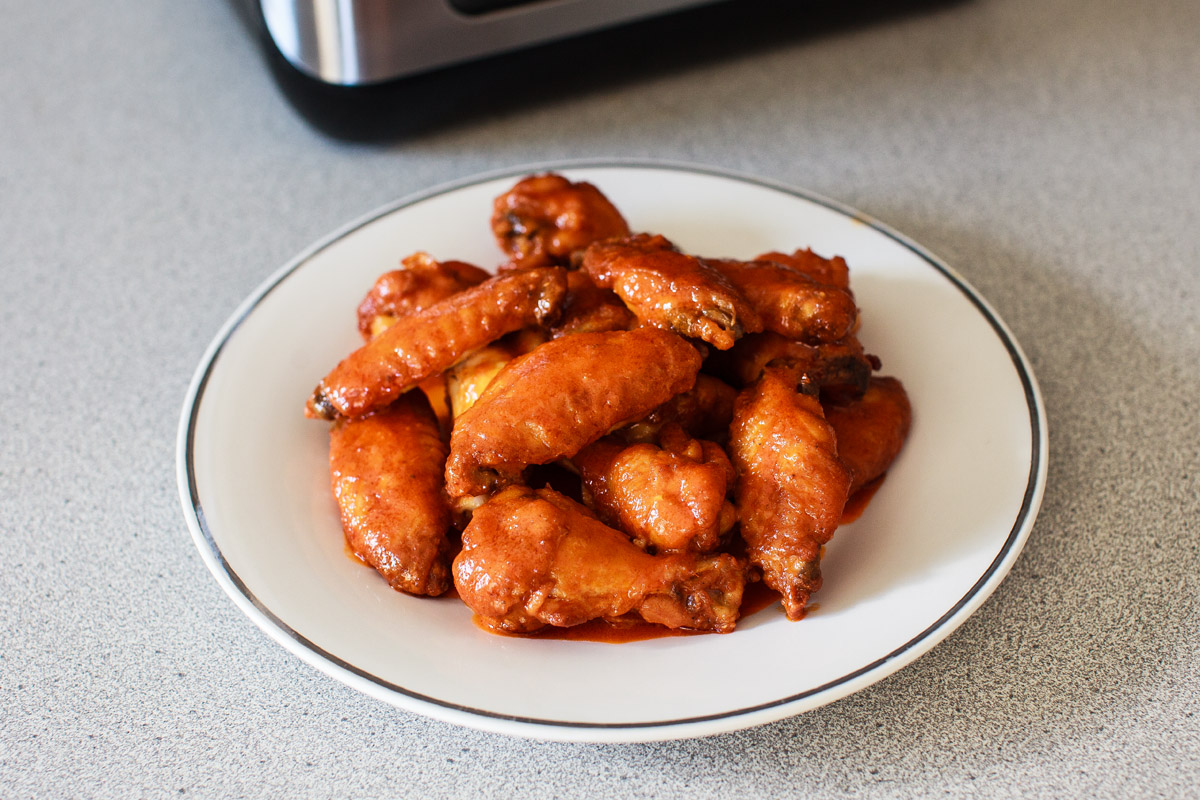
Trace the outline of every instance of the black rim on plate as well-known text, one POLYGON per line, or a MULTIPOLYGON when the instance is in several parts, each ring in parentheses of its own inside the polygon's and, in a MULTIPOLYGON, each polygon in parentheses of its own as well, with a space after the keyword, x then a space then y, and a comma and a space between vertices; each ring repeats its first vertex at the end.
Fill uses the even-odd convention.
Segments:
POLYGON ((999 570, 1035 514, 1034 503, 1038 493, 1043 439, 1039 397, 1031 374, 1016 343, 1004 325, 979 295, 937 257, 883 224, 827 198, 758 178, 709 167, 656 161, 644 162, 624 160, 548 163, 485 174, 409 196, 331 234, 298 257, 261 288, 232 318, 209 349, 209 355, 194 379, 185 404, 180 458, 186 467, 188 508, 210 553, 233 588, 262 615, 263 620, 298 646, 297 655, 314 657, 383 689, 421 702, 474 716, 553 728, 600 729, 648 729, 690 725, 753 714, 801 701, 852 681, 904 656, 939 630, 973 600, 999 570), (985 572, 951 608, 916 636, 883 657, 825 684, 765 703, 713 714, 657 721, 603 723, 535 718, 489 711, 442 700, 407 689, 348 663, 300 634, 265 606, 227 561, 212 535, 201 503, 194 465, 194 443, 198 416, 207 383, 228 341, 264 298, 315 255, 355 231, 383 217, 428 199, 490 181, 543 170, 628 168, 700 174, 754 185, 810 202, 859 221, 915 254, 957 288, 987 321, 1004 346, 1021 383, 1029 414, 1031 437, 1030 466, 1022 503, 1003 545, 985 572))

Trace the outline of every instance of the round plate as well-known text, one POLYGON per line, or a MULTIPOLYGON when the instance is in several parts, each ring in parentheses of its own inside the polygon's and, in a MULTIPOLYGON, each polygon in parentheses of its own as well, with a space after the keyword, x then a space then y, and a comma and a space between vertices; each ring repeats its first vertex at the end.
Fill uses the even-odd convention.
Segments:
POLYGON ((702 736, 781 719, 826 704, 880 680, 934 647, 980 606, 1007 573, 1028 536, 1043 495, 1046 472, 1046 429, 1043 405, 1030 367, 1007 328, 984 300, 942 261, 881 224, 828 200, 766 181, 688 165, 608 163, 540 165, 462 182, 401 201, 329 236, 273 275, 243 303, 213 341, 197 370, 184 406, 178 440, 178 477, 185 516, 204 561, 238 606, 278 643, 328 675, 404 709, 475 728, 548 740, 635 741, 702 736), (393 591, 373 571, 348 559, 329 486, 327 425, 303 417, 303 403, 321 376, 359 344, 354 309, 376 277, 415 250, 489 266, 502 260, 489 230, 491 201, 524 174, 547 168, 596 183, 636 229, 663 233, 691 253, 746 258, 764 251, 803 248, 847 257, 862 318, 860 339, 908 389, 915 414, 910 439, 863 516, 838 530, 826 553, 817 607, 801 622, 788 622, 776 606, 745 618, 734 633, 663 638, 619 644, 496 636, 474 626, 470 611, 455 599, 416 598, 393 591))

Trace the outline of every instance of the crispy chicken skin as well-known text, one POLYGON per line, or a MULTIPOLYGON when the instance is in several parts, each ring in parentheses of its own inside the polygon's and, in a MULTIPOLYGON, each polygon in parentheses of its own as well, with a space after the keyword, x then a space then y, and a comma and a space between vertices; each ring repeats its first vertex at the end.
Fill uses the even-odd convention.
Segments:
POLYGON ((594 518, 585 508, 553 490, 512 486, 501 491, 475 512, 463 535, 463 548, 453 563, 454 582, 460 597, 488 627, 508 632, 531 632, 546 626, 570 627, 593 619, 613 620, 632 614, 667 627, 719 632, 732 632, 738 617, 744 582, 744 567, 727 553, 708 556, 689 553, 651 556, 628 541, 625 535, 594 518))
POLYGON ((817 282, 843 289, 849 289, 849 270, 845 259, 839 256, 829 259, 819 256, 810 249, 798 249, 791 254, 774 251, 756 256, 755 261, 769 261, 784 265, 807 275, 817 282))
POLYGON ((861 398, 843 403, 824 403, 825 417, 836 433, 839 458, 846 464, 852 475, 851 494, 884 473, 899 453, 907 437, 911 425, 912 411, 907 395, 900 381, 893 377, 872 377, 868 388, 861 398))
POLYGON ((457 419, 451 438, 451 449, 446 472, 448 492, 455 499, 480 496, 518 479, 524 467, 575 455, 582 448, 617 427, 636 420, 693 384, 702 360, 694 348, 674 334, 650 327, 636 330, 578 334, 554 339, 511 361, 494 379, 476 403, 457 419))
POLYGON ((438 302, 406 319, 406 324, 391 327, 347 357, 322 380, 307 403, 306 414, 311 417, 331 419, 336 416, 357 417, 388 404, 412 386, 449 368, 464 356, 513 331, 550 321, 559 310, 566 293, 566 277, 563 269, 552 267, 507 272, 438 302))
POLYGON ((837 342, 815 346, 794 341, 775 333, 764 332, 743 337, 730 351, 712 353, 706 363, 705 368, 736 386, 744 388, 753 384, 759 379, 768 364, 786 366, 804 379, 804 389, 809 392, 826 387, 835 387, 858 396, 865 390, 872 371, 880 366, 875 357, 865 353, 861 344, 854 335, 837 342))
POLYGON ((729 349, 743 334, 762 330, 762 322, 751 304, 722 273, 700 258, 682 253, 667 239, 658 235, 639 234, 625 238, 597 242, 584 250, 581 266, 599 287, 612 288, 643 323, 670 330, 687 337, 701 339, 720 350, 729 349))
POLYGON ((836 436, 816 399, 797 392, 786 371, 770 367, 755 386, 747 389, 738 397, 730 438, 729 452, 737 473, 735 496, 740 518, 740 528, 751 563, 762 569, 764 583, 781 594, 784 608, 790 620, 802 619, 809 596, 821 587, 820 549, 832 536, 843 512, 851 480, 849 472, 838 457, 836 436))
POLYGON ((399 319, 420 311, 456 293, 487 280, 491 276, 486 271, 462 261, 437 261, 426 252, 417 252, 403 259, 401 268, 384 273, 377 280, 359 306, 357 313, 359 330, 366 342, 393 325, 399 319))
POLYGON ((585 182, 573 183, 560 175, 549 173, 526 177, 508 191, 495 199, 491 226, 500 249, 512 260, 513 265, 523 267, 556 264, 566 266, 574 253, 601 239, 628 235, 629 229, 622 215, 594 185, 585 182))
POLYGON ((423 393, 411 390, 387 408, 368 416, 335 422, 330 433, 330 466, 332 490, 340 511, 345 537, 353 552, 382 575, 393 588, 413 594, 437 596, 450 587, 450 546, 446 536, 452 520, 443 485, 443 471, 447 448, 439 434, 438 423, 423 393))
POLYGON ((650 443, 626 444, 612 437, 606 437, 584 448, 572 461, 579 470, 592 507, 606 524, 624 531, 640 546, 661 552, 688 550, 710 552, 720 545, 722 536, 736 522, 736 511, 725 498, 732 479, 732 468, 728 458, 717 445, 690 439, 678 426, 674 426, 677 435, 664 441, 662 447, 650 443))
POLYGON ((763 329, 811 344, 831 343, 843 338, 856 328, 857 310, 853 296, 848 289, 822 284, 806 274, 774 261, 739 261, 727 259, 710 259, 705 262, 722 273, 749 302, 762 320, 763 329))

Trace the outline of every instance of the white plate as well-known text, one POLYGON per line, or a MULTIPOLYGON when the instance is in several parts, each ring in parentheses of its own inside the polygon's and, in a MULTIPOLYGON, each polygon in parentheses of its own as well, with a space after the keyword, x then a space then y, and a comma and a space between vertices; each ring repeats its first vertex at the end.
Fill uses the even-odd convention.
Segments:
POLYGON ((185 515, 199 550, 218 581, 245 613, 285 648, 336 679, 409 711, 476 728, 547 740, 635 741, 702 736, 782 719, 831 702, 880 680, 934 647, 979 607, 1007 573, 1029 534, 1042 498, 1047 468, 1044 408, 1029 365, 1008 330, 984 300, 942 261, 880 224, 824 198, 756 179, 686 165, 607 163, 546 165, 480 178, 405 199, 331 235, 273 275, 231 317, 200 362, 184 406, 178 442, 178 478, 185 515), (821 254, 846 256, 862 315, 861 340, 907 387, 915 412, 910 441, 860 520, 840 529, 827 550, 817 610, 794 624, 773 608, 750 616, 732 634, 667 638, 620 644, 501 637, 481 631, 458 600, 413 598, 390 590, 374 572, 348 559, 327 475, 327 425, 303 418, 302 404, 318 380, 359 342, 353 311, 376 277, 415 250, 490 266, 501 260, 488 228, 491 200, 527 171, 551 168, 598 184, 636 229, 662 232, 693 253, 738 257, 809 246, 821 254))

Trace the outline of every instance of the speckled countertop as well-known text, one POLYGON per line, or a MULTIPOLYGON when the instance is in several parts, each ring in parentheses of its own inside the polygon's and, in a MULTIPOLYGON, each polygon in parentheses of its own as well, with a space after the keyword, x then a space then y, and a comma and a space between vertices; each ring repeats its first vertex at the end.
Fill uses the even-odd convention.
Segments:
POLYGON ((740 36, 738 46, 676 43, 638 68, 567 67, 538 91, 497 80, 477 98, 439 94, 452 113, 412 112, 419 123, 358 140, 328 135, 286 101, 244 20, 229 3, 91 3, 13 4, 0 31, 0 304, 3 432, 0 455, 0 796, 593 797, 1192 797, 1200 780, 1200 224, 1200 5, 1192 1, 966 0, 889 13, 882 2, 836 18, 819 11, 740 36), (713 165, 787 182, 848 203, 904 232, 953 264, 996 308, 1024 347, 1042 385, 1051 436, 1049 481, 1040 518, 1014 571, 976 615, 924 658, 868 689, 798 718, 709 739, 638 745, 545 744, 474 732, 404 713, 328 679, 272 643, 224 595, 196 553, 179 508, 174 469, 176 425, 188 381, 208 342, 239 302, 273 270, 332 229, 406 193, 476 173, 545 159, 655 157, 713 165))

